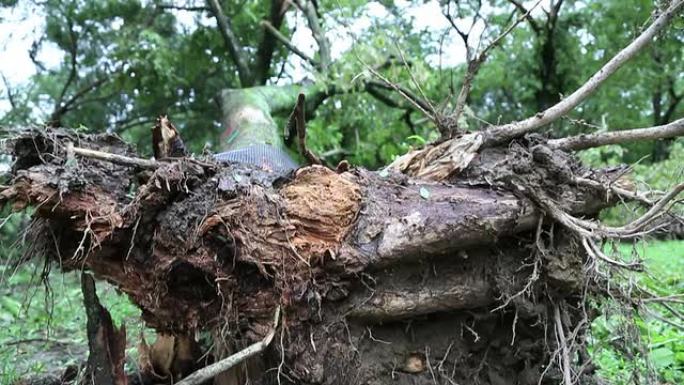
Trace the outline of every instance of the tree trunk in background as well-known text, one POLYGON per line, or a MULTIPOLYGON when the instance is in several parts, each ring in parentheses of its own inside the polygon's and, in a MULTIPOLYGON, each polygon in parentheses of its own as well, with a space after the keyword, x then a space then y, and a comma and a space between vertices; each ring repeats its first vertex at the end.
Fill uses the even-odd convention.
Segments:
POLYGON ((222 122, 224 129, 221 149, 225 151, 243 148, 251 145, 268 144, 281 149, 284 145, 282 139, 284 127, 278 127, 273 118, 274 115, 286 116, 290 114, 299 94, 303 93, 307 99, 307 111, 313 111, 321 101, 335 91, 330 88, 326 89, 313 85, 290 85, 286 86, 263 86, 240 89, 224 89, 221 94, 222 122))
POLYGON ((224 131, 222 138, 223 143, 222 148, 228 150, 246 147, 251 145, 267 143, 277 147, 282 147, 282 132, 278 130, 271 114, 275 112, 282 112, 292 108, 301 87, 293 86, 284 87, 268 86, 240 89, 234 89, 224 90, 221 95, 221 101, 224 131))

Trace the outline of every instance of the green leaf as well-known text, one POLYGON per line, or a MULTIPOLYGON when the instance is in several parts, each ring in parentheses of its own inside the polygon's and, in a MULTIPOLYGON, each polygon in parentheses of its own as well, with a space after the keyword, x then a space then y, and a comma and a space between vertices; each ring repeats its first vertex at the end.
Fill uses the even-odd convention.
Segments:
POLYGON ((673 365, 675 362, 675 355, 670 348, 664 347, 663 347, 652 350, 650 353, 650 357, 654 365, 658 369, 662 369, 669 366, 673 365))
POLYGON ((417 142, 422 145, 424 145, 427 143, 426 139, 419 135, 412 135, 407 137, 407 140, 413 140, 417 142))
POLYGON ((65 165, 66 168, 74 168, 78 165, 78 161, 75 157, 71 157, 66 160, 65 165))

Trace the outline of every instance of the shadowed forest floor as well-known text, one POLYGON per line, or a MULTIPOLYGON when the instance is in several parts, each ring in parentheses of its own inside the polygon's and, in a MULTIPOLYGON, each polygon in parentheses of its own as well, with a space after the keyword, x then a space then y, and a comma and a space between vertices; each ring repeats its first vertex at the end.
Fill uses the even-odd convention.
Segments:
MULTIPOLYGON (((85 315, 82 303, 79 280, 76 273, 60 274, 56 271, 49 273, 49 292, 40 280, 42 265, 28 264, 13 272, 0 265, 0 274, 2 281, 0 288, 0 384, 8 384, 19 377, 57 372, 69 364, 85 360, 87 353, 87 340, 85 332, 85 315)), ((684 295, 684 241, 652 241, 634 247, 628 243, 617 246, 626 257, 638 255, 645 259, 650 275, 641 277, 641 281, 651 290, 661 295, 684 295)), ((653 359, 651 363, 661 382, 673 384, 684 383, 684 331, 652 317, 638 322, 641 334, 653 359)), ((634 362, 620 353, 620 337, 624 331, 619 330, 618 315, 611 315, 610 304, 606 304, 606 315, 595 320, 593 327, 592 355, 600 369, 599 373, 616 385, 628 383, 634 362)), ((148 340, 153 339, 153 332, 142 325, 139 318, 139 310, 124 296, 118 294, 115 288, 103 282, 98 282, 98 291, 102 302, 110 311, 116 323, 125 322, 128 336, 128 365, 131 370, 135 367, 136 344, 142 331, 148 340)))

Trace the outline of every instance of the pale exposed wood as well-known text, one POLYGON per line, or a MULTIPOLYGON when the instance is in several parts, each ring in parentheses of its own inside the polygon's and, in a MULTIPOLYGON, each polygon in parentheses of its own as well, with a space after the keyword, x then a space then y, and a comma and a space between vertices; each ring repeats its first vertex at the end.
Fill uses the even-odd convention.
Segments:
POLYGON ((197 385, 213 378, 219 374, 228 370, 255 355, 263 351, 270 344, 274 337, 278 325, 280 314, 280 307, 276 307, 273 323, 273 327, 269 333, 260 341, 251 345, 244 349, 230 356, 210 365, 196 371, 181 381, 176 383, 176 385, 197 385))
POLYGON ((100 160, 122 165, 140 167, 146 169, 155 169, 160 167, 161 163, 156 161, 140 158, 136 158, 110 153, 78 147, 70 147, 67 151, 72 151, 76 155, 100 160))

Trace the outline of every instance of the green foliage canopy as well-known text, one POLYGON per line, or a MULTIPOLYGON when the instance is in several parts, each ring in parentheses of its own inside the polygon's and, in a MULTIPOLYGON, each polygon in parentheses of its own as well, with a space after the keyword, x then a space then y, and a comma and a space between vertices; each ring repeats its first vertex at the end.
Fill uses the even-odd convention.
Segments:
MULTIPOLYGON (((468 42, 474 52, 496 37, 531 4, 508 0, 474 1, 365 1, 351 0, 319 1, 316 12, 333 51, 333 64, 324 72, 301 60, 263 28, 261 21, 267 21, 295 44, 314 40, 297 37, 309 34, 305 12, 281 0, 230 0, 219 2, 247 64, 252 71, 251 84, 241 85, 236 66, 208 3, 125 0, 110 0, 94 2, 50 0, 38 3, 4 1, 2 7, 26 7, 45 18, 44 33, 28 48, 36 62, 36 73, 26 83, 12 84, 4 96, 14 107, 0 117, 2 126, 56 121, 65 126, 119 133, 149 154, 149 128, 156 115, 168 114, 196 152, 208 144, 217 151, 221 117, 216 98, 221 89, 251 86, 315 83, 333 90, 313 112, 308 126, 310 146, 332 162, 345 157, 357 164, 378 168, 409 148, 436 137, 435 126, 412 105, 390 89, 368 94, 362 80, 374 78, 372 70, 431 102, 439 111, 452 109, 466 67, 462 60, 444 59, 454 52, 465 54, 464 45, 455 28, 444 22, 448 14, 464 32, 476 21, 468 42), (64 56, 59 67, 47 67, 38 60, 42 47, 57 46, 64 56), (439 21, 434 26, 425 28, 425 16, 439 21)), ((659 5, 647 0, 555 0, 534 11, 490 55, 475 80, 468 102, 466 121, 471 130, 487 124, 521 119, 553 104, 571 92, 642 30, 659 5)), ((664 124, 684 115, 684 81, 681 64, 684 60, 684 30, 680 20, 566 119, 549 128, 550 136, 664 124)), ((669 156, 668 144, 645 142, 628 146, 621 160, 631 162, 650 154, 650 160, 660 160, 669 156)), ((297 47, 311 53, 311 47, 297 47)))

